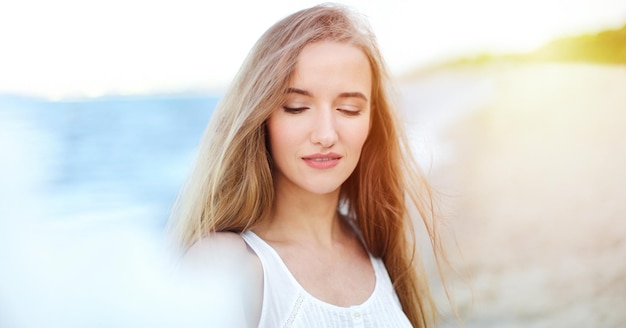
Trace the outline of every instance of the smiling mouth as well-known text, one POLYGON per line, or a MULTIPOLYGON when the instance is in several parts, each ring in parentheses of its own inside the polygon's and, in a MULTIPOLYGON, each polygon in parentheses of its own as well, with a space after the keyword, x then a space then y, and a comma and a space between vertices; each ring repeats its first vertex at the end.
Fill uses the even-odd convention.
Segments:
POLYGON ((328 154, 318 154, 307 156, 302 158, 308 166, 317 169, 329 169, 337 166, 342 156, 334 153, 328 154))

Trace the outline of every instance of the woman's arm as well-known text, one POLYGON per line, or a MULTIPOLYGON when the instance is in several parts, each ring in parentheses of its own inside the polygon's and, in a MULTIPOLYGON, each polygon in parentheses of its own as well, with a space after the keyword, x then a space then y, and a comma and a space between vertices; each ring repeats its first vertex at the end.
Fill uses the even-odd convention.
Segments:
POLYGON ((215 313, 217 323, 228 322, 228 326, 247 327, 257 327, 260 319, 263 294, 263 271, 261 263, 258 257, 238 234, 229 232, 214 233, 192 245, 183 258, 184 269, 193 275, 200 285, 204 286, 215 293, 221 308, 233 309, 223 313, 215 313))

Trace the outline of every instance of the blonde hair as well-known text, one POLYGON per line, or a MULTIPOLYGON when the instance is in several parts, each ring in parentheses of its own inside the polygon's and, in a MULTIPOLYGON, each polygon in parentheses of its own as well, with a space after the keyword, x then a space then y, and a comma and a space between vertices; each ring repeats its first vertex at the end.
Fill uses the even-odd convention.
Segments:
POLYGON ((190 177, 176 200, 170 221, 172 233, 184 249, 214 231, 242 232, 268 217, 274 198, 272 174, 272 160, 267 147, 266 120, 275 109, 280 107, 299 54, 306 45, 322 40, 348 43, 361 49, 369 59, 372 71, 372 127, 362 150, 361 159, 355 170, 342 186, 339 205, 346 209, 348 218, 356 221, 362 232, 368 251, 384 261, 405 313, 415 328, 436 324, 437 313, 423 265, 415 249, 415 235, 408 205, 413 203, 429 234, 436 258, 444 256, 437 231, 430 187, 414 161, 401 125, 394 113, 388 93, 388 75, 374 36, 366 21, 342 6, 323 4, 297 12, 278 22, 263 34, 252 49, 229 89, 216 109, 201 142, 198 157, 190 177))

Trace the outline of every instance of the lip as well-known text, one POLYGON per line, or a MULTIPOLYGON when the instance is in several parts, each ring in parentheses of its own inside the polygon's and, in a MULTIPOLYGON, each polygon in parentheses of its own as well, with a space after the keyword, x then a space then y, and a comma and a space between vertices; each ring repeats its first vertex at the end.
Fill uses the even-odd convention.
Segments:
POLYGON ((305 163, 310 167, 317 169, 329 169, 334 167, 338 165, 342 157, 341 155, 334 153, 320 154, 322 153, 317 153, 302 157, 305 163))

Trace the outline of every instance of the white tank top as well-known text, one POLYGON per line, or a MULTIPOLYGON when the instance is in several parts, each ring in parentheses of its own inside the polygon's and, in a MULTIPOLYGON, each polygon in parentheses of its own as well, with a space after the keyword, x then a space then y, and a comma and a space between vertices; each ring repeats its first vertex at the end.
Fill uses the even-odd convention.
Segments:
POLYGON ((348 307, 337 306, 323 301, 309 294, 295 279, 276 251, 267 243, 252 231, 246 231, 240 235, 257 255, 262 263, 264 277, 263 300, 261 315, 258 328, 295 327, 391 327, 396 328, 412 327, 402 309, 385 267, 381 259, 370 257, 371 262, 375 273, 376 281, 374 290, 368 299, 362 304, 348 307))

